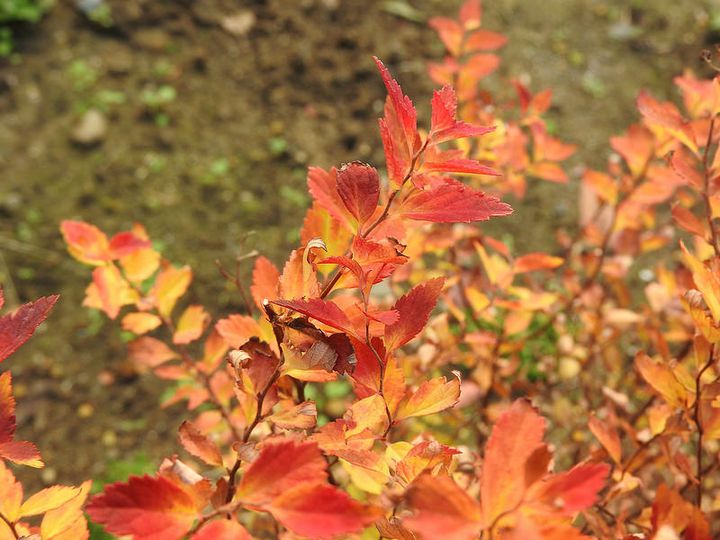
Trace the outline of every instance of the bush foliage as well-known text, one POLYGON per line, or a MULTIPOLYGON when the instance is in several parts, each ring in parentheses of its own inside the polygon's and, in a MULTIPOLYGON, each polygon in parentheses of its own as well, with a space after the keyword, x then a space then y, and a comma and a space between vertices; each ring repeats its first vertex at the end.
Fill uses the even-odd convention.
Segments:
MULTIPOLYGON (((444 61, 428 65, 429 76, 442 87, 432 95, 430 122, 419 122, 413 103, 380 60, 375 59, 388 96, 379 126, 386 159, 386 176, 370 165, 355 161, 329 170, 310 168, 306 182, 313 201, 301 229, 301 244, 279 269, 263 256, 254 258, 249 286, 242 277, 243 256, 234 272, 219 268, 238 293, 240 312, 215 319, 211 306, 186 301, 193 269, 165 260, 140 224, 112 236, 81 220, 60 224, 71 255, 93 269, 84 305, 102 311, 133 336, 127 352, 137 370, 173 382, 165 404, 187 401, 188 417, 177 433, 184 455, 166 458, 156 473, 113 483, 85 503, 89 486, 48 488, 27 498, 9 468, 0 464, 0 539, 38 535, 44 539, 88 537, 82 511, 113 534, 140 539, 304 538, 473 539, 710 539, 719 534, 720 371, 715 344, 720 341, 719 151, 720 78, 701 79, 688 71, 675 79, 682 106, 638 94, 639 121, 609 141, 612 152, 605 170, 584 169, 580 179, 580 222, 576 231, 558 230, 552 250, 517 253, 511 239, 488 236, 476 222, 503 219, 512 209, 498 198, 509 193, 520 199, 538 181, 569 182, 563 163, 576 150, 550 133, 544 118, 553 98, 550 90, 534 92, 518 81, 509 81, 517 97, 501 102, 483 88, 483 79, 497 70, 505 36, 481 28, 481 2, 467 0, 456 17, 430 21, 448 51, 444 61)), ((15 420, 10 374, 0 376, 0 458, 37 468, 42 462, 34 445, 14 440, 15 420)), ((0 319, 0 360, 24 342, 53 306, 53 297, 42 299, 0 319)))

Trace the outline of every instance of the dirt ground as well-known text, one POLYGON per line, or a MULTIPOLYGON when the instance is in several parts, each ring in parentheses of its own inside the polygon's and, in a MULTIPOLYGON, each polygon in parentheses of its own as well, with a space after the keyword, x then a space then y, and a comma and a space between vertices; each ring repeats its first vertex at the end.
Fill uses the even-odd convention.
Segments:
MULTIPOLYGON (((300 220, 308 201, 303 182, 308 164, 327 166, 355 159, 384 164, 376 123, 385 93, 371 60, 373 53, 384 59, 425 117, 432 85, 425 73, 425 62, 442 56, 442 47, 424 22, 432 15, 455 15, 459 0, 105 0, 113 18, 110 27, 89 22, 72 1, 59 1, 40 24, 16 28, 17 55, 0 63, 0 276, 10 304, 58 291, 63 299, 37 337, 6 364, 15 375, 21 436, 37 442, 49 467, 39 475, 25 475, 29 482, 74 482, 103 474, 110 461, 146 453, 150 463, 176 450, 175 435, 183 406, 162 410, 156 406, 164 386, 153 379, 117 377, 112 385, 99 384, 100 370, 117 371, 125 356, 118 327, 80 307, 89 272, 66 255, 57 227, 61 219, 78 217, 113 232, 142 221, 172 261, 191 264, 197 274, 192 294, 220 313, 234 310, 237 300, 218 276, 213 263, 256 248, 278 261, 297 238, 300 220), (101 112, 88 125, 81 122, 90 109, 101 112)), ((509 34, 502 71, 489 84, 505 93, 507 76, 524 76, 535 90, 554 87, 553 125, 561 137, 580 146, 577 162, 601 166, 608 154, 606 139, 635 119, 634 98, 641 86, 664 98, 673 96, 672 78, 686 66, 702 71, 699 51, 720 39, 720 5, 707 0, 544 0, 498 0, 486 2, 485 27, 509 34)), ((523 246, 541 245, 559 223, 572 224, 575 214, 574 186, 532 186, 529 196, 501 226, 518 235, 523 246)))

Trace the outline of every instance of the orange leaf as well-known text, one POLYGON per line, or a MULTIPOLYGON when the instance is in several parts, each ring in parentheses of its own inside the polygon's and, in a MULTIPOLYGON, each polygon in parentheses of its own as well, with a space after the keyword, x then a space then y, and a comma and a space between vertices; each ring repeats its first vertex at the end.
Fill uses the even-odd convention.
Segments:
POLYGON ((85 540, 89 537, 89 533, 86 520, 83 511, 83 507, 93 482, 89 479, 77 488, 77 494, 72 498, 59 507, 49 510, 44 516, 40 528, 40 533, 43 540, 85 540))
POLYGON ((257 337, 261 335, 261 330, 258 324, 252 317, 243 315, 234 314, 217 322, 215 326, 216 330, 229 345, 234 348, 242 347, 251 337, 257 337))
POLYGON ((686 391, 669 366, 661 362, 656 362, 643 352, 639 352, 636 356, 635 360, 635 364, 638 370, 647 383, 667 401, 672 406, 678 408, 683 408, 687 406, 688 397, 686 391))
POLYGON ((167 346, 165 343, 155 338, 144 336, 130 342, 128 346, 128 353, 131 360, 138 366, 144 368, 153 368, 173 359, 178 358, 178 354, 167 346))
POLYGON ((593 414, 591 414, 588 424, 589 429, 600 442, 610 456, 617 464, 621 465, 621 444, 619 436, 616 430, 610 426, 607 423, 600 420, 593 414))
POLYGON ((19 515, 22 517, 38 515, 59 507, 77 496, 81 491, 80 487, 62 486, 56 485, 42 490, 29 497, 21 506, 19 515))
POLYGON ((623 157, 633 177, 638 178, 646 169, 648 163, 654 154, 655 148, 655 142, 653 134, 646 128, 640 125, 632 125, 624 136, 610 137, 610 144, 613 149, 623 157))
POLYGON ((333 486, 322 483, 305 483, 294 485, 280 494, 266 508, 283 525, 295 534, 320 540, 332 538, 342 534, 358 532, 379 518, 381 513, 378 509, 365 505, 353 499, 343 491, 333 486))
POLYGON ((705 238, 705 227, 701 221, 688 209, 675 203, 672 208, 672 216, 676 223, 683 229, 703 239, 705 238))
POLYGON ((209 465, 217 467, 221 467, 223 464, 222 456, 217 445, 204 434, 192 423, 188 421, 184 421, 179 428, 179 440, 183 447, 192 455, 200 459, 209 465))
POLYGON ((560 257, 551 256, 545 253, 530 253, 516 259, 513 264, 512 270, 514 274, 518 274, 522 273, 556 268, 562 265, 564 260, 560 257))
POLYGON ((717 273, 712 271, 701 261, 696 257, 685 247, 684 243, 681 242, 681 249, 683 253, 686 264, 692 273, 693 279, 698 288, 702 294, 705 301, 709 308, 715 322, 720 324, 720 278, 717 273))
POLYGON ((86 222, 66 220, 61 222, 61 231, 70 253, 74 257, 81 262, 92 265, 100 265, 110 260, 109 243, 107 236, 99 228, 86 222))
POLYGON ((460 378, 456 376, 448 382, 445 377, 439 377, 423 382, 415 392, 399 404, 396 415, 393 419, 397 422, 410 417, 423 416, 436 413, 444 410, 453 406, 458 402, 460 395, 460 378))
POLYGON ((533 454, 545 446, 543 440, 545 421, 527 400, 518 400, 506 411, 502 414, 494 426, 486 447, 481 480, 481 500, 484 520, 486 524, 494 523, 501 515, 517 508, 523 500, 526 488, 526 464, 533 454))
POLYGON ((178 299, 185 294, 192 280, 192 270, 187 266, 176 268, 172 266, 168 266, 161 271, 156 280, 152 293, 155 299, 159 312, 162 317, 169 317, 178 299))
MULTIPOLYGON (((5 464, 1 459, 0 462, 0 513, 12 522, 18 521, 23 495, 23 489, 22 484, 16 480, 11 470, 5 464)), ((4 523, 0 519, 0 532, 3 532, 4 523)))
POLYGON ((173 338, 173 343, 178 344, 187 344, 196 340, 202 335, 210 320, 210 316, 201 305, 191 305, 185 309, 178 322, 173 338))
POLYGON ((158 316, 154 314, 143 312, 137 312, 133 313, 130 313, 124 316, 121 323, 123 330, 131 332, 137 335, 142 335, 153 330, 162 325, 162 319, 158 316))
POLYGON ((12 377, 10 372, 0 373, 0 458, 9 460, 19 464, 42 469, 44 465, 39 452, 35 445, 29 442, 13 440, 16 429, 15 400, 12 391, 12 377))
POLYGON ((111 265, 95 268, 92 273, 93 277, 93 281, 88 288, 86 299, 83 305, 103 310, 110 319, 115 319, 124 305, 133 304, 139 300, 139 295, 130 285, 121 274, 116 266, 111 265))
POLYGON ((451 479, 445 476, 432 476, 428 472, 418 477, 409 488, 406 495, 409 505, 416 513, 402 522, 406 527, 422 534, 422 538, 441 538, 451 540, 467 540, 478 536, 481 526, 482 514, 478 503, 474 500, 451 479))
POLYGON ((223 517, 210 522, 193 535, 190 540, 253 540, 253 538, 241 524, 234 520, 230 520, 223 517))
POLYGON ((256 304, 261 311, 263 310, 263 302, 265 299, 272 300, 277 297, 280 277, 279 271, 271 261, 265 257, 261 256, 256 259, 253 270, 252 277, 252 284, 250 288, 251 294, 256 304))

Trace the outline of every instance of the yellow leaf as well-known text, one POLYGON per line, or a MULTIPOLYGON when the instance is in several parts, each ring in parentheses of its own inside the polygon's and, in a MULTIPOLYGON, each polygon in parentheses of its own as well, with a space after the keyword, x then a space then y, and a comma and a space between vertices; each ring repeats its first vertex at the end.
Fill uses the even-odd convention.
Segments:
POLYGON ((180 318, 173 336, 173 343, 178 344, 187 344, 193 342, 201 336, 205 329, 210 319, 209 315, 201 305, 190 305, 183 313, 180 318))
POLYGON ((169 317, 177 301, 187 290, 192 280, 192 270, 187 266, 180 268, 176 268, 169 266, 160 273, 153 288, 153 293, 160 315, 164 317, 169 317))

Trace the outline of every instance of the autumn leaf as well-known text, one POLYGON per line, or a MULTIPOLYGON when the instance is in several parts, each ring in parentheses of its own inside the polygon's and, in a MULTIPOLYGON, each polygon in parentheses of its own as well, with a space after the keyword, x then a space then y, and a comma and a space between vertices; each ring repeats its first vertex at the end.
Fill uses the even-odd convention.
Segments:
POLYGON ((635 361, 635 365, 645 381, 672 406, 678 408, 683 408, 688 405, 688 396, 684 387, 675 375, 670 367, 664 363, 655 361, 649 357, 646 353, 641 352, 636 355, 635 361))
POLYGON ((329 539, 341 534, 358 532, 379 518, 381 514, 379 510, 361 503, 351 498, 348 494, 332 485, 316 482, 306 482, 286 489, 266 507, 280 523, 297 535, 319 539, 329 539))
POLYGON ((250 288, 251 294, 258 308, 263 311, 263 303, 265 299, 272 300, 277 297, 280 277, 279 271, 271 261, 265 257, 261 256, 255 260, 252 276, 252 284, 250 288))
POLYGON ((530 253, 517 258, 513 263, 512 270, 514 274, 518 274, 540 270, 545 270, 557 268, 563 264, 564 260, 560 257, 551 256, 544 253, 530 253))
POLYGON ((29 497, 21 506, 19 513, 20 517, 32 516, 42 514, 50 510, 57 508, 72 499, 80 492, 80 488, 68 486, 58 486, 56 485, 42 490, 29 497))
POLYGON ((294 486, 304 483, 323 482, 327 477, 327 464, 315 442, 300 442, 290 439, 266 442, 261 448, 259 455, 247 468, 238 487, 236 498, 249 503, 261 505, 270 503, 273 499, 294 486))
POLYGON ((460 395, 460 381, 459 377, 455 376, 448 382, 445 377, 440 377, 428 380, 422 383, 417 390, 399 404, 397 410, 394 420, 398 422, 407 418, 421 416, 437 413, 453 406, 458 402, 460 395))
POLYGON ((244 315, 234 314, 217 322, 215 327, 217 331, 230 346, 236 348, 243 346, 250 338, 260 336, 261 330, 258 324, 252 317, 244 315))
POLYGON ((61 232, 68 247, 70 254, 81 262, 93 265, 99 265, 103 264, 111 259, 109 251, 109 242, 107 236, 97 227, 88 223, 80 221, 65 220, 61 222, 61 232))
POLYGON ((492 217, 505 216, 511 214, 512 210, 510 206, 496 198, 474 190, 460 182, 448 180, 445 184, 426 190, 419 190, 408 197, 402 204, 398 212, 407 219, 446 223, 467 223, 477 221, 486 221, 492 217))
POLYGON ((507 411, 503 413, 494 426, 486 447, 481 480, 481 498, 483 518, 486 524, 493 524, 503 513, 517 509, 523 500, 526 488, 526 463, 537 450, 544 446, 543 439, 545 428, 545 421, 527 400, 517 400, 507 411))
POLYGON ((32 443, 24 441, 15 441, 14 437, 16 429, 15 400, 12 391, 12 377, 10 372, 0 373, 0 458, 9 460, 19 464, 40 468, 44 466, 37 447, 32 443))
POLYGON ((402 346, 412 339, 421 332, 428 320, 430 314, 435 305, 443 287, 444 278, 435 278, 415 287, 397 301, 392 308, 400 314, 397 322, 385 328, 384 340, 386 349, 390 352, 402 346))
POLYGON ((253 540, 252 537, 242 525, 233 519, 227 519, 223 517, 214 520, 205 525, 189 539, 192 540, 253 540))
POLYGON ((607 421, 603 421, 597 418, 596 414, 591 414, 588 422, 588 426, 593 435, 598 439, 615 463, 621 466, 621 444, 619 436, 616 429, 609 425, 607 421))
POLYGON ((411 165, 416 154, 420 151, 422 144, 417 128, 417 114, 410 98, 405 95, 397 82, 392 77, 386 67, 377 57, 373 57, 380 72, 388 94, 384 110, 384 117, 379 120, 379 124, 386 157, 388 173, 392 182, 397 186, 402 185, 411 169, 411 165))
POLYGON ((410 507, 414 511, 414 515, 403 520, 404 525, 410 529, 421 534, 423 539, 440 538, 452 540, 467 540, 477 537, 480 531, 483 517, 479 504, 474 500, 450 478, 445 476, 436 476, 426 473, 419 476, 411 485, 406 494, 406 498, 410 507))
POLYGON ((58 507, 47 510, 42 520, 40 527, 40 533, 43 540, 86 540, 89 536, 89 532, 83 509, 93 481, 89 480, 77 487, 75 496, 71 498, 58 507))
POLYGON ((431 103, 432 108, 431 121, 431 129, 428 137, 435 143, 439 143, 460 138, 475 137, 494 131, 494 127, 475 126, 456 119, 457 109, 457 97, 454 89, 450 86, 445 86, 441 90, 435 91, 431 103))
POLYGON ((314 200, 344 227, 349 230, 353 230, 352 215, 340 195, 337 180, 337 169, 333 167, 328 171, 318 167, 309 167, 308 171, 307 180, 308 189, 314 200))
MULTIPOLYGON (((38 326, 44 321, 59 298, 59 295, 52 295, 24 304, 14 312, 0 317, 0 363, 4 360, 30 338, 38 326)), ((0 289, 0 300, 2 300, 2 293, 0 289)), ((3 302, 0 301, 0 308, 3 302)))
POLYGON ((129 313, 124 316, 121 323, 123 330, 131 332, 137 335, 143 335, 157 328, 162 325, 162 319, 158 316, 154 314, 145 312, 136 312, 132 313, 129 313))
POLYGON ((129 357, 138 367, 145 368, 154 368, 168 361, 179 357, 178 353, 169 348, 165 343, 155 338, 144 336, 130 342, 128 346, 128 353, 129 357))
POLYGON ((159 312, 162 317, 169 317, 178 299, 185 294, 192 280, 192 270, 187 266, 176 268, 172 266, 166 266, 157 277, 151 293, 155 299, 159 312))
POLYGON ((319 299, 318 298, 306 300, 275 300, 273 304, 290 309, 307 316, 333 328, 340 330, 351 336, 357 337, 358 332, 352 322, 341 308, 332 301, 319 299))
POLYGON ((123 306, 136 303, 140 298, 139 294, 130 286, 116 266, 111 265, 94 268, 92 275, 94 279, 86 291, 86 298, 84 302, 86 306, 102 310, 111 319, 115 319, 123 306))
POLYGON ((185 309, 178 322, 173 337, 173 343, 178 344, 188 344, 200 338, 210 320, 210 316, 201 305, 191 305, 185 309))
POLYGON ((172 538, 180 538, 189 531, 205 505, 199 501, 173 481, 163 476, 154 477, 146 475, 141 477, 131 476, 126 483, 119 482, 107 485, 102 493, 93 497, 85 509, 93 521, 102 525, 111 533, 117 535, 131 535, 136 540, 164 540, 172 538))
POLYGON ((189 421, 184 421, 179 428, 179 440, 183 447, 192 455, 200 459, 209 465, 220 468, 223 464, 222 456, 217 445, 194 424, 189 421))
POLYGON ((337 173, 337 188, 339 196, 347 209, 354 217, 360 228, 373 214, 378 206, 380 187, 378 172, 374 167, 358 162, 352 162, 341 167, 337 173))

